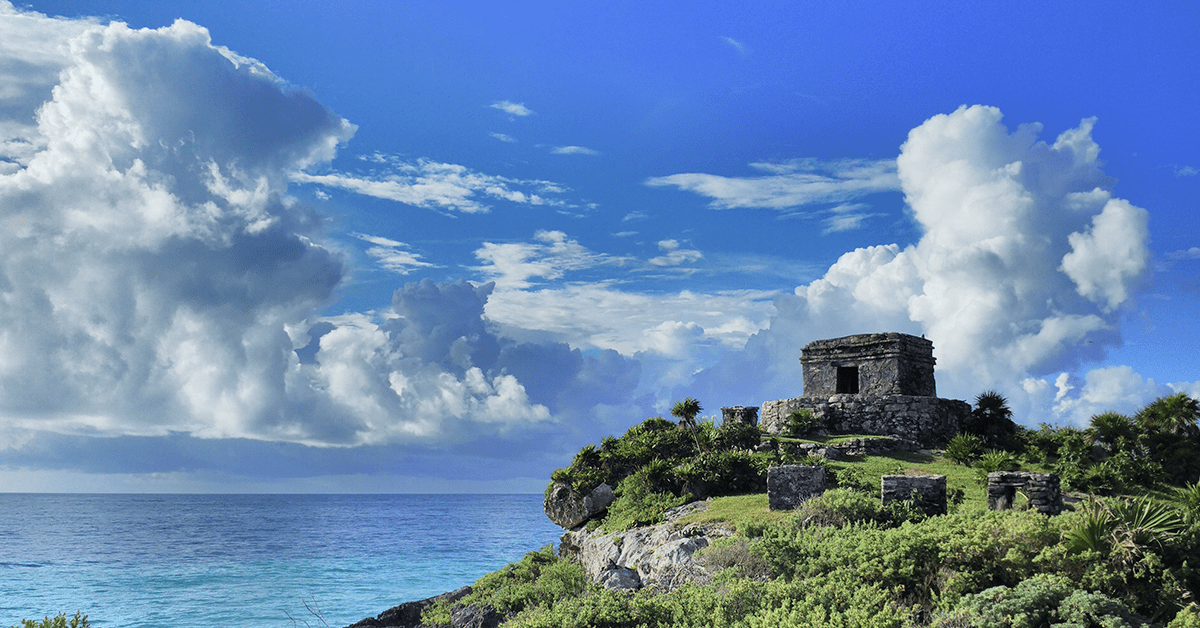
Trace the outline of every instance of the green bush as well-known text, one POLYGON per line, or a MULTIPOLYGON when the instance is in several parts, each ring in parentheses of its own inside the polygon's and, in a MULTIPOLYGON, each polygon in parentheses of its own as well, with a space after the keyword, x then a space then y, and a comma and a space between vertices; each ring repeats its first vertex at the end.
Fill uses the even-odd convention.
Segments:
POLYGON ((939 614, 931 624, 936 628, 970 626, 976 628, 1039 628, 1043 627, 1100 628, 1132 628, 1150 625, 1146 620, 1135 615, 1121 603, 1101 594, 1077 590, 1064 577, 1044 574, 1038 574, 1014 587, 998 586, 965 597, 953 610, 939 614))
POLYGON ((24 619, 19 626, 15 626, 12 628, 90 628, 87 615, 82 615, 78 610, 74 617, 68 619, 65 613, 61 613, 53 618, 47 617, 41 622, 24 619))
POLYGON ((750 450, 755 448, 760 444, 762 437, 761 429, 756 425, 735 422, 729 423, 723 423, 717 431, 715 439, 715 447, 720 450, 750 450))
POLYGON ((615 491, 616 498, 608 509, 608 515, 604 521, 605 528, 610 531, 626 530, 634 526, 660 524, 664 510, 684 504, 691 500, 691 495, 676 496, 668 492, 655 490, 655 485, 647 472, 639 471, 622 480, 615 491))
POLYGON ((841 527, 849 524, 876 521, 880 521, 881 515, 878 497, 847 489, 837 488, 828 490, 821 495, 802 502, 796 510, 796 522, 803 526, 828 526, 841 527))
POLYGON ((812 431, 818 427, 819 423, 815 415, 810 409, 802 408, 791 412, 786 419, 784 432, 786 436, 797 438, 803 438, 809 435, 812 431))
POLYGON ((472 592, 453 604, 443 601, 431 605, 422 612, 421 620, 424 625, 449 625, 451 621, 451 608, 455 605, 478 605, 489 606, 503 614, 517 613, 527 608, 546 606, 581 594, 590 587, 582 568, 577 564, 555 557, 552 547, 548 546, 536 552, 529 552, 518 562, 486 575, 476 581, 472 587, 472 592))
POLYGON ((981 456, 983 449, 983 441, 978 435, 967 433, 958 433, 947 445, 944 456, 956 464, 970 466, 981 456))

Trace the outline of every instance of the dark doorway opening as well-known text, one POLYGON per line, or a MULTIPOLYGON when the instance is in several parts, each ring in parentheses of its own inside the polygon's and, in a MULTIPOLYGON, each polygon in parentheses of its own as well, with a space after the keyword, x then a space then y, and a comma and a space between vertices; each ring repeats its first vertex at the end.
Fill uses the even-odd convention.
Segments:
POLYGON ((859 390, 858 369, 855 365, 845 367, 836 367, 837 385, 836 392, 840 394, 857 394, 859 390))

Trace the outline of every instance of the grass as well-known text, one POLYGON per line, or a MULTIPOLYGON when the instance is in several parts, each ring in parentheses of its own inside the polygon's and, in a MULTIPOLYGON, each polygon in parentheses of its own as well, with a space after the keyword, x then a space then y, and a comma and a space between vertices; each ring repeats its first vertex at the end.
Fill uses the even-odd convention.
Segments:
POLYGON ((690 514, 677 520, 676 525, 680 527, 693 523, 724 522, 733 527, 741 527, 747 523, 767 524, 785 520, 793 514, 788 511, 773 511, 769 510, 767 493, 712 498, 706 511, 690 514))

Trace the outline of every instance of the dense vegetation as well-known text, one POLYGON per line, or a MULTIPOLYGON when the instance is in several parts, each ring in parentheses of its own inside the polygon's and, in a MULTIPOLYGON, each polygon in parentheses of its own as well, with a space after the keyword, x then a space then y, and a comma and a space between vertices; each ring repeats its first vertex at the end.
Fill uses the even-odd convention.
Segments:
MULTIPOLYGON (((537 627, 735 626, 783 628, 794 626, 935 626, 942 628, 999 626, 1200 627, 1200 481, 1200 404, 1183 394, 1164 397, 1130 417, 1108 413, 1094 417, 1089 428, 1019 428, 999 395, 986 393, 977 398, 971 421, 940 457, 911 454, 826 463, 836 487, 791 513, 768 513, 763 494, 715 498, 701 517, 726 519, 739 530, 735 537, 712 545, 699 556, 713 577, 667 592, 605 590, 587 581, 580 566, 557 558, 548 547, 478 581, 472 595, 458 603, 490 605, 511 617, 506 626, 537 627), (984 472, 1001 468, 1055 471, 1082 500, 1062 516, 1048 517, 1029 510, 987 511, 982 493, 984 472), (879 475, 907 471, 946 473, 953 497, 949 515, 929 517, 906 507, 881 508, 878 497, 879 475)), ((693 421, 697 411, 678 424, 659 418, 649 419, 622 436, 582 450, 570 467, 553 474, 583 492, 605 481, 618 486, 618 496, 603 524, 611 528, 654 522, 663 509, 697 496, 761 493, 766 467, 788 461, 787 440, 761 449, 756 428, 693 421)), ((449 607, 431 606, 423 620, 430 624, 449 620, 449 607)), ((811 428, 811 417, 796 416, 797 434, 811 428)))

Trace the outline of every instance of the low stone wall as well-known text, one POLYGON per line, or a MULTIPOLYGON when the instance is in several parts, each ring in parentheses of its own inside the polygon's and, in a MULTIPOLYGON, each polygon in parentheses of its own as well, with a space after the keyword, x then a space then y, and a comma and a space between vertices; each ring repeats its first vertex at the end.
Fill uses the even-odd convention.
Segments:
POLYGON ((889 503, 897 501, 912 501, 914 507, 923 511, 929 515, 944 515, 947 511, 947 492, 946 477, 942 475, 886 475, 881 477, 881 504, 886 507, 889 503))
POLYGON ((919 448, 918 444, 893 437, 882 437, 878 438, 857 438, 831 444, 806 443, 788 442, 779 445, 787 452, 800 457, 810 456, 825 458, 832 460, 845 460, 870 455, 881 455, 902 452, 914 451, 919 448))
POLYGON ((992 510, 1006 510, 1012 508, 1018 490, 1025 493, 1029 501, 1029 507, 1048 515, 1056 515, 1062 512, 1063 504, 1059 477, 1055 474, 1043 474, 1028 472, 1002 472, 988 473, 988 507, 992 510))
POLYGON ((767 481, 769 510, 788 510, 796 508, 801 502, 824 493, 826 486, 826 471, 823 466, 795 465, 783 465, 768 468, 767 481))
POLYGON ((824 398, 804 397, 764 402, 760 414, 760 426, 766 434, 780 434, 785 430, 787 417, 797 409, 809 409, 817 419, 819 427, 833 433, 851 433, 895 436, 903 440, 912 441, 926 447, 942 446, 956 435, 971 411, 970 405, 963 401, 921 396, 880 396, 837 394, 824 398))

